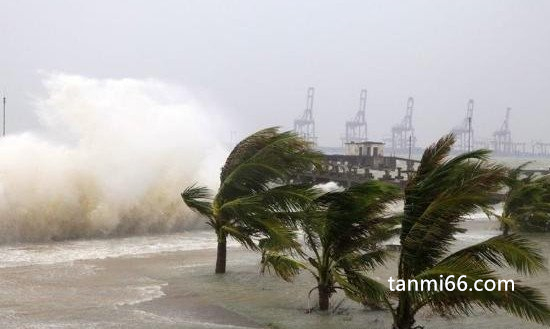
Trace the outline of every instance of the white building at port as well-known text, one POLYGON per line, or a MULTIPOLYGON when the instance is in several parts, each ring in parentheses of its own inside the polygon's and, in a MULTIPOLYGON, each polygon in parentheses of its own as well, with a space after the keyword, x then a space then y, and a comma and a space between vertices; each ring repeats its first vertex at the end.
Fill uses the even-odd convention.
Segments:
POLYGON ((350 142, 344 144, 344 154, 347 155, 354 156, 377 157, 383 157, 384 153, 384 142, 367 141, 362 142, 350 142))

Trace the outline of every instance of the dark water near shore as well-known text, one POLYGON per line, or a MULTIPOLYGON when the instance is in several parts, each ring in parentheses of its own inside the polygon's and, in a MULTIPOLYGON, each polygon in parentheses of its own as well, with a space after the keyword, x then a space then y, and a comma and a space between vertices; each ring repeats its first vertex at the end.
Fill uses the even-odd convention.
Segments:
MULTIPOLYGON (((212 234, 200 231, 179 234, 106 240, 63 242, 50 244, 6 246, 0 248, 0 278, 2 285, 0 292, 0 322, 3 328, 309 328, 329 329, 354 328, 390 328, 391 320, 387 311, 369 311, 337 294, 333 303, 343 303, 333 315, 306 314, 305 310, 316 302, 307 300, 307 293, 314 285, 310 276, 302 275, 292 285, 276 278, 258 275, 258 256, 234 246, 229 253, 228 275, 218 276, 212 274, 215 240, 212 234)), ((479 314, 466 318, 444 319, 423 312, 417 323, 431 328, 543 328, 502 314, 479 314)), ((495 223, 479 219, 467 222, 468 233, 460 236, 457 244, 462 246, 477 242, 497 233, 495 223)), ((546 273, 537 277, 521 279, 542 290, 550 298, 550 277, 546 273)), ((378 270, 373 275, 385 283, 390 275, 395 275, 394 264, 390 264, 378 270)), ((530 236, 550 255, 550 235, 535 235, 530 236)), ((517 278, 508 274, 502 275, 506 278, 517 278)))

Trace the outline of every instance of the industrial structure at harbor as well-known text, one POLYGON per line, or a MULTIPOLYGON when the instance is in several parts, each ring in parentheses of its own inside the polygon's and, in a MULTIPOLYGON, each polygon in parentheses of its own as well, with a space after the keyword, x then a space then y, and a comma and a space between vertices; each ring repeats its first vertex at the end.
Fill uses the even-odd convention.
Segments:
MULTIPOLYGON (((462 122, 448 131, 455 133, 457 141, 453 150, 459 153, 482 148, 491 150, 496 156, 513 157, 550 157, 550 142, 543 142, 539 141, 527 143, 513 140, 510 125, 511 108, 507 108, 504 112, 504 119, 500 127, 493 132, 487 139, 476 139, 480 134, 474 134, 473 124, 474 116, 474 100, 470 99, 466 104, 465 116, 462 122)), ((417 140, 413 123, 414 105, 414 97, 409 97, 405 104, 405 113, 400 122, 392 126, 390 132, 391 137, 383 141, 387 152, 393 156, 398 155, 409 157, 413 154, 420 153, 423 149, 416 144, 417 140)), ((368 142, 367 127, 368 118, 366 114, 367 104, 367 89, 360 90, 359 107, 354 117, 350 120, 345 122, 344 128, 345 134, 342 140, 342 147, 346 150, 346 144, 368 142)), ((316 145, 317 139, 313 109, 315 89, 311 86, 307 91, 306 107, 302 115, 294 121, 294 131, 308 141, 316 145)))
MULTIPOLYGON (((353 118, 345 123, 345 134, 342 140, 342 147, 339 152, 325 152, 325 160, 322 167, 303 174, 294 179, 299 182, 318 183, 335 182, 343 186, 348 186, 368 180, 373 179, 383 180, 404 187, 410 174, 416 170, 419 163, 414 157, 424 150, 416 144, 415 130, 413 125, 414 97, 409 97, 405 104, 405 114, 399 123, 391 127, 391 138, 383 141, 375 141, 367 139, 367 89, 362 89, 360 93, 358 110, 353 118)), ((461 153, 481 148, 490 149, 496 156, 513 157, 543 157, 550 156, 550 143, 535 142, 530 144, 513 141, 510 126, 510 108, 506 109, 502 125, 487 140, 475 139, 472 124, 474 116, 474 100, 470 99, 466 104, 465 116, 461 123, 450 130, 456 137, 453 153, 461 153)), ((294 122, 294 131, 312 144, 317 146, 317 138, 313 110, 315 89, 310 87, 307 92, 306 108, 301 117, 294 122)), ((523 170, 530 173, 549 174, 550 169, 523 170)))

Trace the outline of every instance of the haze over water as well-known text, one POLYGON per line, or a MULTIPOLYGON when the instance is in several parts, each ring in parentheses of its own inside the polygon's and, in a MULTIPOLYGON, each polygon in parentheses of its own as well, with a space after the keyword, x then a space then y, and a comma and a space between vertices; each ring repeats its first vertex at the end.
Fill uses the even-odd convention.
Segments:
MULTIPOLYGON (((306 296, 315 283, 304 274, 292 285, 272 276, 258 274, 259 256, 230 241, 228 272, 223 278, 212 274, 217 238, 198 217, 187 209, 179 196, 183 188, 197 182, 217 189, 220 170, 233 142, 261 128, 278 125, 288 130, 304 109, 306 88, 315 87, 314 115, 320 146, 339 147, 345 124, 358 110, 360 89, 368 89, 366 116, 370 140, 384 140, 403 116, 408 96, 415 97, 413 122, 419 147, 428 145, 463 121, 468 99, 475 99, 473 126, 476 138, 488 138, 501 125, 506 107, 512 107, 510 127, 514 141, 548 141, 550 91, 550 2, 542 0, 423 0, 403 2, 351 0, 347 2, 219 0, 184 1, 102 0, 0 1, 0 96, 7 96, 7 135, 0 144, 0 328, 34 329, 129 328, 322 329, 389 328, 392 322, 387 312, 366 311, 362 306, 346 300, 332 316, 305 313, 312 303, 306 296)), ((501 314, 480 313, 467 318, 443 319, 424 312, 417 321, 431 328, 541 328, 501 314)), ((459 235, 455 247, 472 244, 498 234, 498 225, 475 213, 464 225, 469 232, 459 235)), ((523 280, 550 297, 550 279, 546 273, 523 280)), ((548 235, 529 234, 547 257, 550 253, 548 235)), ((382 283, 396 273, 394 262, 374 273, 382 283)), ((550 169, 550 159, 533 159, 532 168, 550 169)), ((532 159, 495 159, 513 167, 532 159)))
MULTIPOLYGON (((341 311, 331 318, 303 312, 309 305, 306 295, 313 283, 308 276, 300 276, 293 287, 274 277, 258 275, 258 255, 242 250, 234 241, 230 241, 229 275, 222 280, 211 275, 216 240, 213 232, 200 230, 202 222, 186 210, 179 196, 182 186, 196 182, 208 182, 215 189, 220 167, 227 153, 222 137, 197 138, 202 123, 219 120, 214 111, 181 88, 153 80, 115 79, 102 80, 63 74, 45 75, 47 96, 36 100, 36 110, 44 125, 40 133, 12 134, 0 143, 1 194, 0 275, 4 283, 0 320, 9 328, 261 328, 275 322, 279 328, 364 328, 366 323, 372 328, 387 328, 391 322, 386 312, 370 312, 351 302, 343 302, 341 311)), ((479 315, 450 321, 424 314, 420 319, 440 328, 457 328, 467 326, 496 329, 511 324, 521 326, 523 322, 508 317, 479 315)), ((470 231, 458 237, 458 245, 472 244, 497 234, 496 223, 487 221, 480 213, 465 225, 470 231)), ((526 280, 550 295, 548 276, 540 276, 526 280)), ((374 273, 382 283, 395 273, 394 263, 374 273)), ((550 247, 544 236, 533 236, 547 255, 550 247)), ((536 166, 547 167, 550 161, 537 158, 536 166)), ((526 159, 503 159, 509 164, 518 164, 526 159)))

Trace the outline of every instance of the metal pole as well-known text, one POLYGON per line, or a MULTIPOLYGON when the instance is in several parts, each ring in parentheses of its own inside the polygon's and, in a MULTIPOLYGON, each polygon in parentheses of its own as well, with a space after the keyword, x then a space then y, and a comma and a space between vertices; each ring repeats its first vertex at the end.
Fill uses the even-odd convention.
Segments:
POLYGON ((6 133, 6 98, 4 95, 3 100, 3 132, 2 136, 4 137, 6 133))
POLYGON ((409 161, 411 159, 412 143, 412 135, 413 134, 409 135, 409 152, 408 157, 409 161))
POLYGON ((468 152, 472 151, 471 150, 471 122, 472 118, 470 117, 468 117, 468 152))

